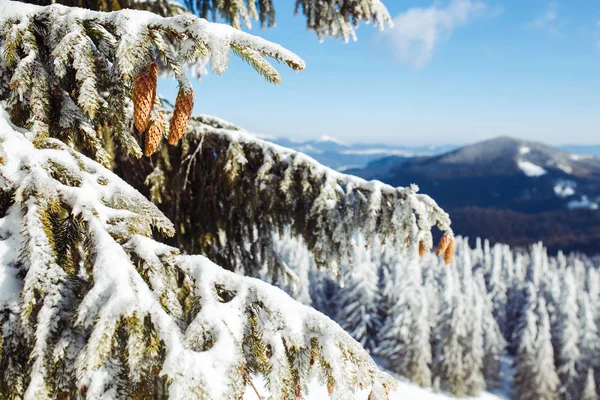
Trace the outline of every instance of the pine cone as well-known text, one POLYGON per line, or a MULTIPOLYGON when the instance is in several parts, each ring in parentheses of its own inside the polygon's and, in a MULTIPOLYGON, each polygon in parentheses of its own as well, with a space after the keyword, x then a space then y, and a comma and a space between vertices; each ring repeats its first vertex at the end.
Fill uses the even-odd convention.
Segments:
POLYGON ((146 69, 137 75, 134 80, 133 98, 134 104, 134 125, 139 132, 145 132, 150 121, 151 113, 155 103, 158 74, 158 66, 156 62, 153 62, 146 67, 146 69))
POLYGON ((437 254, 438 256, 444 254, 446 250, 452 241, 453 241, 453 237, 446 233, 447 234, 444 234, 440 241, 438 245, 437 254))
POLYGON ((168 143, 172 145, 178 142, 187 129, 193 107, 194 93, 191 89, 187 92, 180 89, 176 101, 175 106, 170 124, 168 140, 168 143))
POLYGON ((444 260, 446 265, 450 264, 454 256, 455 250, 455 239, 453 238, 452 237, 451 241, 446 249, 444 253, 444 260))
POLYGON ((327 388, 329 396, 330 395, 334 392, 334 385, 332 384, 328 384, 327 388))
POLYGON ((164 117, 162 111, 160 111, 156 119, 152 121, 145 136, 144 147, 144 155, 148 157, 155 153, 162 140, 164 127, 165 126, 164 117))
POLYGON ((426 249, 424 244, 421 240, 419 243, 419 255, 420 257, 424 257, 426 253, 426 249))

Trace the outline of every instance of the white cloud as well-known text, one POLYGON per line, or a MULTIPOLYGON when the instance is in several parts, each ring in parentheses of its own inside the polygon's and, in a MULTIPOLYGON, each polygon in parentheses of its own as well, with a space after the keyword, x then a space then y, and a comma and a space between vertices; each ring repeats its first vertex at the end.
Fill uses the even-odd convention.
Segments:
POLYGON ((548 33, 555 34, 559 33, 559 25, 558 4, 555 2, 551 2, 546 5, 545 10, 539 14, 530 21, 525 24, 525 28, 535 30, 544 31, 548 33))
POLYGON ((394 18, 394 28, 383 32, 388 38, 399 60, 418 68, 423 68, 432 60, 436 47, 441 43, 449 39, 455 29, 460 26, 464 25, 474 18, 481 15, 488 7, 486 3, 480 1, 464 0, 453 0, 445 7, 441 7, 437 2, 426 8, 412 8, 394 18))

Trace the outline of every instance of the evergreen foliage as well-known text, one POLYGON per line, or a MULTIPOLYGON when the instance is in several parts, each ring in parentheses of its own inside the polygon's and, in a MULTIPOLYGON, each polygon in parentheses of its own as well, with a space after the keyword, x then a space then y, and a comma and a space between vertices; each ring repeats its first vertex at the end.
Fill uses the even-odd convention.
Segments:
MULTIPOLYGON (((388 369, 422 385, 431 384, 435 390, 445 390, 462 395, 475 395, 485 387, 489 389, 508 386, 512 377, 517 398, 577 399, 596 396, 600 355, 600 340, 597 323, 599 306, 597 292, 599 282, 600 259, 577 254, 549 256, 542 244, 536 244, 526 251, 513 249, 501 244, 490 246, 487 241, 477 240, 474 248, 469 248, 466 239, 456 238, 457 255, 449 266, 443 268, 442 260, 430 253, 416 260, 397 253, 390 247, 373 247, 370 252, 372 262, 380 266, 379 286, 382 297, 380 304, 374 307, 383 319, 382 327, 373 339, 376 343, 375 354, 388 369), (505 334, 513 339, 509 347, 497 321, 499 309, 507 309, 507 316, 519 316, 518 323, 506 330, 505 334), (508 294, 503 303, 495 300, 499 286, 505 287, 508 294), (511 358, 514 365, 514 377, 506 375, 511 358), (553 304, 552 323, 549 303, 553 304)), ((287 261, 288 267, 294 272, 298 267, 319 279, 310 283, 311 302, 318 309, 334 317, 342 324, 335 299, 348 297, 348 288, 336 285, 336 281, 319 271, 312 259, 298 257, 301 252, 309 253, 301 242, 284 239, 280 246, 309 264, 302 266, 287 261), (319 290, 313 290, 314 282, 318 282, 319 290)), ((362 299, 355 299, 356 306, 362 304, 362 299)))
MULTIPOLYGON (((371 399, 382 399, 395 387, 392 379, 380 371, 359 344, 333 322, 266 284, 222 269, 204 257, 181 255, 180 250, 200 251, 240 273, 288 284, 300 279, 275 256, 273 234, 289 232, 307 242, 317 265, 328 265, 336 277, 341 263, 352 256, 351 239, 359 230, 368 241, 383 240, 410 254, 433 246, 431 226, 438 226, 453 245, 449 216, 428 197, 417 193, 417 188, 392 188, 377 182, 367 182, 329 170, 308 157, 259 140, 228 123, 208 116, 189 121, 194 98, 184 67, 199 68, 207 59, 217 75, 225 71, 231 50, 246 61, 270 82, 279 83, 279 75, 264 57, 282 61, 295 70, 304 69, 304 62, 288 50, 230 27, 214 24, 189 14, 161 17, 183 12, 183 8, 166 2, 128 4, 153 11, 88 11, 55 4, 44 7, 0 0, 0 191, 1 209, 0 322, 2 326, 0 364, 3 376, 0 397, 32 399, 64 397, 107 398, 239 398, 255 373, 264 375, 270 393, 280 398, 298 398, 313 375, 325 382, 332 398, 349 399, 357 389, 371 388, 371 399), (173 113, 167 112, 155 92, 158 71, 175 76, 180 89, 173 113), (155 157, 136 162, 143 166, 130 175, 126 167, 157 150, 155 157), (170 121, 169 146, 159 143, 170 121), (173 248, 155 240, 170 235, 173 248), (161 211, 136 189, 140 189, 166 212, 161 211)), ((390 17, 378 0, 299 4, 317 34, 350 37, 358 20, 365 19, 381 26, 390 17)), ((79 2, 75 4, 103 10, 121 9, 126 3, 79 2)), ((237 26, 231 6, 214 2, 214 8, 226 7, 223 16, 237 26)))
POLYGON ((149 397, 154 393, 157 376, 162 378, 171 398, 240 398, 250 374, 264 374, 271 392, 282 398, 297 398, 313 369, 332 387, 334 398, 350 398, 354 389, 372 386, 374 398, 385 398, 385 393, 394 387, 393 381, 379 370, 358 343, 340 328, 315 311, 294 302, 279 290, 264 283, 227 272, 201 256, 183 256, 174 248, 158 243, 151 238, 153 229, 168 235, 173 234, 173 226, 156 207, 114 174, 53 138, 36 147, 28 140, 28 133, 15 131, 4 115, 0 120, 1 187, 5 200, 0 221, 2 265, 0 307, 2 338, 0 395, 4 398, 38 399, 85 393, 86 398, 149 397))
POLYGON ((349 333, 369 352, 375 348, 375 337, 381 325, 378 313, 378 307, 380 300, 378 281, 378 265, 374 263, 363 239, 359 238, 355 247, 355 253, 352 258, 353 268, 344 270, 342 278, 344 283, 345 290, 339 292, 333 300, 337 308, 335 319, 340 322, 340 326, 349 333))
POLYGON ((431 360, 430 331, 427 300, 421 280, 421 267, 415 262, 408 262, 402 263, 397 258, 394 263, 389 266, 391 270, 387 275, 388 290, 384 291, 388 308, 385 323, 377 335, 378 345, 375 353, 381 358, 385 360, 390 370, 406 377, 423 387, 431 387, 431 373, 430 368, 431 360))
POLYGON ((273 233, 282 234, 286 232, 306 243, 318 266, 332 270, 334 275, 341 274, 340 265, 355 256, 355 232, 359 231, 367 244, 383 242, 400 251, 409 250, 409 254, 415 254, 420 241, 429 249, 433 246, 432 226, 451 233, 449 217, 430 197, 418 193, 418 187, 395 188, 376 181, 368 182, 359 178, 339 173, 323 166, 306 155, 261 140, 233 124, 214 117, 201 116, 192 118, 187 134, 178 146, 164 146, 151 158, 119 160, 116 170, 119 175, 149 197, 175 224, 177 231, 172 244, 191 253, 201 253, 229 269, 251 276, 260 276, 260 271, 267 265, 273 282, 285 275, 285 268, 274 250, 273 233))
MULTIPOLYGON (((181 2, 170 0, 58 0, 57 3, 73 7, 81 7, 101 11, 117 11, 123 9, 132 9, 147 10, 162 16, 170 16, 186 13, 193 13, 203 18, 215 20, 219 18, 238 29, 244 26, 249 29, 252 27, 252 20, 258 20, 262 28, 274 26, 276 21, 276 12, 273 0, 185 0, 181 2)), ((380 0, 328 0, 315 2, 310 0, 295 0, 295 13, 302 12, 307 21, 307 29, 315 31, 321 40, 324 36, 341 37, 347 42, 350 38, 356 39, 355 29, 361 20, 381 29, 386 25, 392 25, 391 18, 386 8, 380 0)), ((48 5, 56 3, 51 0, 25 0, 28 2, 40 5, 48 5)))
POLYGON ((537 296, 534 284, 530 282, 527 287, 527 302, 521 323, 522 327, 522 333, 518 350, 515 360, 514 382, 516 389, 516 396, 517 400, 534 399, 548 400, 557 399, 560 382, 554 366, 554 353, 551 340, 550 323, 544 298, 537 296))
POLYGON ((0 44, 2 48, 1 80, 10 84, 0 86, 0 96, 14 123, 31 131, 33 142, 42 142, 47 136, 52 136, 87 152, 106 167, 110 167, 117 150, 120 154, 139 158, 143 153, 134 134, 129 111, 134 77, 146 69, 152 62, 161 61, 163 72, 171 73, 178 80, 180 93, 190 93, 191 85, 183 70, 187 64, 193 64, 206 57, 215 73, 219 74, 225 71, 231 49, 251 61, 251 65, 270 81, 279 82, 279 74, 262 56, 279 59, 298 71, 304 68, 304 61, 282 47, 231 28, 214 24, 190 15, 166 18, 147 12, 129 10, 107 13, 77 10, 58 5, 44 7, 30 6, 2 0, 0 4, 0 44))
MULTIPOLYGON (((112 168, 127 181, 152 199, 176 225, 177 236, 168 243, 192 253, 202 253, 229 269, 255 277, 266 263, 274 276, 280 274, 281 266, 273 252, 272 234, 288 228, 307 242, 318 263, 336 270, 342 259, 350 255, 353 233, 359 229, 368 240, 392 241, 400 249, 417 246, 421 241, 427 249, 433 246, 430 229, 434 224, 451 235, 449 217, 428 196, 417 194, 417 187, 397 188, 340 174, 322 166, 304 155, 259 140, 231 124, 213 117, 198 117, 191 121, 187 134, 177 146, 162 145, 153 159, 134 160, 143 155, 139 141, 149 134, 135 137, 131 113, 133 80, 155 62, 160 62, 162 72, 172 73, 179 82, 179 99, 189 95, 191 86, 182 68, 207 57, 216 73, 225 71, 230 50, 241 56, 270 81, 279 82, 279 76, 263 55, 282 61, 295 69, 302 69, 305 63, 295 55, 279 46, 228 27, 215 25, 190 15, 165 18, 146 12, 128 10, 110 13, 83 12, 56 5, 47 7, 25 6, 15 7, 9 0, 0 0, 2 13, 0 39, 3 50, 0 77, 10 84, 0 87, 0 100, 4 100, 14 123, 31 130, 33 142, 42 142, 48 136, 55 137, 93 157, 103 165, 112 168)), ((170 116, 157 99, 149 125, 160 124, 166 136, 165 125, 170 116)))

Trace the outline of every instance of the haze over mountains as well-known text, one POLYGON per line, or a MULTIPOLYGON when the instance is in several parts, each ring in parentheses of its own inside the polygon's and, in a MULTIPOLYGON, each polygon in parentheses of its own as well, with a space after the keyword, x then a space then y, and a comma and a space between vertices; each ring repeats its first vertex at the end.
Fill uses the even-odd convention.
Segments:
POLYGON ((452 215, 454 231, 472 238, 479 236, 516 246, 524 246, 542 240, 552 252, 559 249, 598 253, 600 248, 600 160, 600 146, 566 146, 557 148, 534 142, 520 140, 509 137, 501 137, 461 147, 448 145, 436 147, 426 146, 415 147, 403 146, 349 144, 327 136, 315 140, 299 143, 284 139, 275 139, 276 143, 304 152, 326 165, 368 179, 377 179, 395 186, 404 186, 414 183, 418 184, 422 192, 430 195, 452 215))
POLYGON ((381 158, 390 156, 401 157, 408 157, 439 154, 457 147, 453 145, 429 146, 405 146, 382 144, 363 144, 351 143, 340 140, 333 137, 324 135, 316 139, 305 141, 300 141, 284 138, 264 138, 275 143, 304 153, 312 157, 323 164, 340 171, 357 168, 363 168, 370 162, 381 158))

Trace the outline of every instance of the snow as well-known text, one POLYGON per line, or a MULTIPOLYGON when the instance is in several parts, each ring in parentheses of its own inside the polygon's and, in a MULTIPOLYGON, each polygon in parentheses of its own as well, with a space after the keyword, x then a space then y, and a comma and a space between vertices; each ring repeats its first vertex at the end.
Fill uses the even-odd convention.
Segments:
POLYGON ((564 172, 568 174, 572 174, 573 170, 573 169, 570 165, 561 163, 558 163, 557 166, 560 169, 564 172))
POLYGON ((547 171, 543 168, 528 161, 523 160, 519 160, 521 161, 518 161, 518 167, 523 171, 526 176, 531 177, 538 177, 543 175, 547 173, 547 171))
POLYGON ((589 154, 572 154, 568 157, 572 160, 576 161, 587 160, 596 158, 596 156, 589 154))
POLYGON ((575 190, 577 186, 576 182, 569 180, 560 180, 556 182, 554 188, 554 192, 558 197, 565 198, 571 196, 575 194, 575 190))
MULTIPOLYGON (((399 380, 397 390, 389 394, 389 400, 448 400, 457 398, 445 393, 435 393, 430 389, 424 389, 419 386, 404 380, 399 380)), ((308 392, 302 397, 306 400, 330 400, 326 386, 314 380, 308 386, 308 392)), ((474 397, 465 397, 464 400, 507 400, 511 398, 507 395, 484 392, 480 396, 474 397)), ((263 377, 253 377, 253 383, 256 387, 260 396, 264 399, 268 398, 269 393, 265 389, 265 383, 263 377)), ((243 400, 259 400, 255 391, 249 385, 243 397, 243 400)), ((355 394, 353 400, 368 400, 369 390, 364 390, 355 394)))
POLYGON ((321 143, 324 142, 328 142, 337 144, 341 146, 349 146, 351 145, 347 142, 328 135, 323 135, 319 137, 314 141, 321 143))
POLYGON ((522 155, 528 154, 531 150, 528 146, 523 146, 519 148, 519 153, 522 155))
MULTIPOLYGON (((303 370, 323 377, 327 366, 327 373, 335 382, 340 398, 348 398, 357 387, 395 387, 393 378, 378 368, 357 342, 326 316, 295 301, 281 290, 257 279, 245 277, 223 269, 202 256, 183 256, 175 249, 150 239, 152 226, 172 235, 172 225, 156 207, 116 175, 55 139, 48 139, 49 148, 35 148, 23 133, 13 129, 0 104, 0 154, 4 160, 0 167, 0 182, 4 188, 14 189, 16 203, 0 221, 0 313, 11 312, 29 321, 26 308, 37 300, 34 295, 39 293, 43 300, 27 340, 35 341, 26 398, 41 398, 46 390, 47 355, 55 345, 49 338, 66 332, 58 319, 66 302, 61 291, 66 272, 53 261, 53 249, 43 227, 40 208, 57 198, 85 222, 94 251, 93 262, 80 273, 92 284, 77 306, 73 327, 89 331, 79 344, 67 337, 65 345, 75 363, 77 385, 86 387, 89 398, 114 398, 116 370, 106 358, 120 320, 148 316, 155 327, 157 339, 164 343, 164 362, 159 373, 170 377, 169 398, 198 398, 198 389, 218 398, 226 398, 232 383, 243 380, 238 367, 257 360, 245 354, 244 346, 249 340, 250 311, 256 314, 256 328, 271 351, 268 381, 272 390, 282 393, 291 372, 287 363, 286 346, 293 346, 297 351, 298 362, 308 366, 313 354, 313 340, 317 340, 318 363, 303 370), (179 323, 182 310, 168 277, 171 270, 186 278, 199 306, 199 312, 183 331, 179 323), (71 186, 56 180, 51 173, 57 164, 67 170, 81 183, 71 186), (27 275, 16 274, 14 260, 25 248, 32 256, 21 266, 27 275), (195 346, 205 343, 206 334, 210 334, 212 347, 199 352, 195 346), (214 288, 222 288, 233 296, 227 301, 222 301, 214 288), (145 268, 152 285, 145 283, 139 268, 145 268), (352 354, 351 362, 343 354, 352 354)), ((140 372, 139 366, 144 364, 144 352, 135 354, 130 351, 127 362, 133 373, 140 372)), ((133 349, 146 347, 146 338, 133 334, 130 338, 133 349)))
POLYGON ((165 18, 151 12, 138 10, 130 10, 126 9, 114 12, 97 12, 74 7, 68 7, 56 4, 45 7, 14 2, 7 0, 0 0, 0 21, 5 21, 9 19, 26 20, 41 15, 50 15, 54 18, 65 21, 71 18, 77 18, 83 20, 93 20, 98 23, 115 23, 120 30, 128 34, 123 38, 132 40, 147 26, 179 32, 184 36, 191 37, 196 43, 203 43, 207 45, 212 70, 217 74, 222 74, 227 68, 231 45, 251 49, 263 55, 284 61, 287 65, 296 70, 304 70, 305 62, 297 55, 279 45, 241 31, 225 24, 215 23, 187 14, 165 18))
POLYGON ((582 195, 580 199, 581 200, 574 200, 570 201, 567 205, 567 208, 572 210, 575 209, 583 209, 598 210, 599 206, 597 202, 591 201, 586 195, 582 195))

